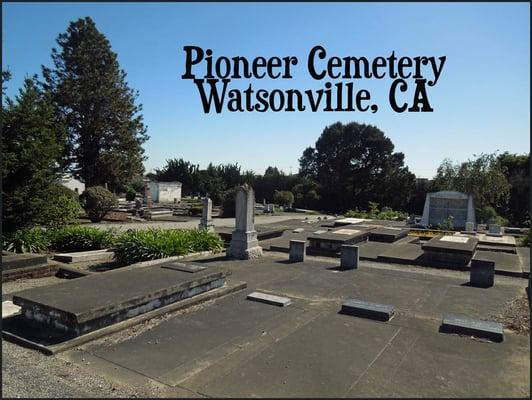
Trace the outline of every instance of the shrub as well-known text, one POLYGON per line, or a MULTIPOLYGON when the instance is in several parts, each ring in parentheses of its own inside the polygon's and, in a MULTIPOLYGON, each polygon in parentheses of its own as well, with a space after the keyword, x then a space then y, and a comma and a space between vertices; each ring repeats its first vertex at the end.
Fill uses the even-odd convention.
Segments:
POLYGON ((273 198, 275 203, 280 205, 286 208, 291 208, 293 203, 294 203, 294 196, 292 192, 290 191, 279 191, 275 190, 273 198))
POLYGON ((30 229, 25 229, 17 231, 3 238, 2 247, 3 250, 19 253, 36 253, 45 250, 49 247, 50 243, 48 232, 41 228, 32 228, 30 229))
POLYGON ((127 201, 134 201, 136 197, 137 193, 136 192, 132 187, 128 187, 126 192, 125 197, 127 201))
POLYGON ((235 215, 235 206, 237 187, 234 187, 224 192, 222 196, 222 215, 225 217, 234 217, 235 215))
POLYGON ((94 186, 86 189, 80 196, 80 202, 85 211, 92 222, 100 222, 110 210, 118 206, 118 200, 115 194, 101 186, 94 186))
POLYGON ((531 239, 532 233, 532 228, 531 230, 530 228, 526 230, 525 235, 521 240, 521 245, 524 246, 530 246, 531 239))
POLYGON ((438 228, 444 230, 453 230, 454 228, 454 217, 451 215, 449 215, 445 220, 438 224, 438 228))
POLYGON ((79 196, 73 191, 59 184, 56 184, 51 187, 49 199, 48 198, 37 222, 41 225, 54 228, 70 224, 76 221, 80 211, 79 196))
POLYGON ((115 257, 119 263, 128 264, 180 255, 184 255, 189 253, 203 251, 214 251, 223 249, 223 242, 217 234, 205 230, 161 229, 150 229, 146 230, 129 230, 120 235, 117 239, 114 247, 115 257))
POLYGON ((384 207, 379 212, 378 207, 378 203, 373 202, 369 202, 370 211, 359 211, 357 207, 356 209, 347 211, 344 215, 345 217, 354 218, 378 219, 381 220, 406 220, 408 216, 406 212, 396 211, 388 207, 384 207))
POLYGON ((50 247, 55 250, 64 251, 83 251, 103 249, 111 247, 115 240, 115 235, 114 231, 100 229, 92 227, 86 227, 77 225, 79 226, 69 226, 53 230, 50 233, 50 247))

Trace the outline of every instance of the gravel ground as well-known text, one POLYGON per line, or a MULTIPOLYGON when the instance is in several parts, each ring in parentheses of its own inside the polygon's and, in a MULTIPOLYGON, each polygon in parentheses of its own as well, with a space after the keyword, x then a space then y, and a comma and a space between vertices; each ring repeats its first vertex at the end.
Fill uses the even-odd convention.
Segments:
POLYGON ((47 356, 36 351, 24 348, 2 340, 2 398, 18 398, 41 397, 51 398, 96 397, 150 397, 155 394, 146 388, 131 388, 111 382, 102 377, 92 374, 76 365, 53 356, 47 356))
POLYGON ((507 307, 503 315, 493 317, 498 321, 504 323, 505 328, 509 329, 518 334, 528 335, 530 331, 530 302, 527 294, 515 299, 507 304, 507 307))
POLYGON ((38 287, 50 285, 66 281, 65 280, 54 276, 47 276, 49 277, 35 278, 24 278, 12 281, 2 283, 2 294, 4 295, 13 293, 22 290, 38 287))

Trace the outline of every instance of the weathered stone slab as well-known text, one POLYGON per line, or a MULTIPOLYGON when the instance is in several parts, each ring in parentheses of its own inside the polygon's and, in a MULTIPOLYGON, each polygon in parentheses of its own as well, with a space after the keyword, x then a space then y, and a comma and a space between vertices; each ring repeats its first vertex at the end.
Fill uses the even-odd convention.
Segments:
POLYGON ((47 263, 47 256, 44 254, 22 253, 14 253, 10 252, 2 251, 2 271, 10 270, 12 269, 23 268, 42 265, 47 263))
POLYGON ((100 249, 102 250, 97 250, 78 252, 62 253, 58 253, 54 255, 54 259, 58 261, 69 263, 83 262, 92 261, 109 261, 113 260, 114 256, 114 252, 109 249, 100 249))
POLYGON ((342 218, 344 219, 339 219, 334 221, 334 226, 342 226, 356 224, 361 223, 368 220, 364 219, 358 218, 342 218))
POLYGON ((173 262, 166 264, 162 265, 162 268, 166 268, 185 272, 194 273, 207 269, 207 267, 201 264, 197 263, 189 262, 185 263, 179 262, 173 262))
POLYGON ((388 321, 392 316, 394 312, 394 306, 390 305, 367 302, 359 300, 353 299, 348 299, 342 304, 341 313, 355 316, 359 317, 372 319, 382 321, 388 321))
POLYGON ((253 301, 261 302, 277 306, 283 307, 287 306, 291 304, 291 299, 286 297, 279 296, 258 292, 251 292, 246 298, 253 301))
POLYGON ((504 333, 503 324, 497 322, 474 319, 465 316, 453 314, 445 314, 441 326, 441 331, 447 333, 454 333, 478 337, 489 339, 495 342, 502 342, 504 339, 504 333))
POLYGON ((471 260, 470 279, 470 285, 478 287, 489 287, 493 286, 494 282, 495 266, 495 262, 490 260, 474 259, 471 260))
POLYGON ((2 319, 5 318, 20 314, 21 307, 14 305, 12 301, 7 300, 2 302, 2 319))
POLYGON ((372 230, 369 234, 369 240, 371 241, 390 242, 394 242, 408 235, 409 229, 404 229, 392 227, 381 227, 372 230))
POLYGON ((292 262, 303 262, 305 261, 306 249, 306 241, 304 240, 290 240, 289 245, 289 261, 292 262))
POLYGON ((165 268, 156 266, 90 275, 81 279, 75 279, 54 285, 30 289, 20 292, 13 296, 13 303, 22 307, 22 314, 28 319, 75 336, 95 330, 212 289, 222 286, 225 281, 226 272, 217 268, 212 268, 192 274, 186 272, 165 268))
POLYGON ((369 229, 347 229, 343 228, 341 229, 329 231, 318 234, 315 232, 309 235, 307 239, 309 240, 309 252, 330 252, 335 253, 340 251, 342 245, 349 244, 354 244, 367 241, 369 234, 369 229))
POLYGON ((304 228, 297 228, 292 231, 294 233, 300 233, 304 232, 304 228))
POLYGON ((444 236, 440 235, 433 238, 421 246, 424 252, 424 261, 430 264, 438 265, 465 266, 469 263, 476 249, 478 242, 477 238, 469 236, 444 236))

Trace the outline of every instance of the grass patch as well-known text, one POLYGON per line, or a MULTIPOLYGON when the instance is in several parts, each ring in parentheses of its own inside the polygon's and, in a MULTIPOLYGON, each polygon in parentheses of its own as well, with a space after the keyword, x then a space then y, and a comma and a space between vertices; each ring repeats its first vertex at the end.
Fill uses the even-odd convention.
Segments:
POLYGON ((217 234, 204 230, 164 229, 149 229, 147 230, 129 230, 120 235, 117 239, 114 247, 115 257, 118 262, 122 264, 130 264, 143 261, 165 258, 173 256, 183 255, 195 252, 206 251, 215 251, 223 249, 223 242, 217 234))

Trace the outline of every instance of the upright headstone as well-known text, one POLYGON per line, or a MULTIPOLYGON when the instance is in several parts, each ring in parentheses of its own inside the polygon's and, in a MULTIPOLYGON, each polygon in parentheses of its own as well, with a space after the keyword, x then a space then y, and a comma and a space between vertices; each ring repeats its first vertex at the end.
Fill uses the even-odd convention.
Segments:
POLYGON ((502 236, 502 230, 500 225, 496 224, 489 224, 488 229, 488 234, 491 235, 498 236, 502 236))
POLYGON ((235 229, 232 234, 231 242, 226 255, 241 259, 247 259, 258 258, 262 256, 262 249, 258 244, 257 233, 254 228, 254 218, 255 198, 253 188, 246 184, 238 188, 236 195, 235 218, 235 229))
POLYGON ((340 268, 345 270, 350 269, 354 269, 358 268, 359 260, 359 247, 355 245, 341 245, 341 263, 340 268))
POLYGON ((306 241, 304 240, 290 240, 289 245, 289 261, 292 262, 304 262, 305 260, 305 249, 306 241))
POLYGON ((153 202, 150 191, 149 185, 149 181, 145 181, 144 184, 144 202, 148 208, 153 206, 153 202))
POLYGON ((212 200, 208 197, 206 196, 203 200, 202 218, 201 218, 199 226, 200 229, 205 229, 209 231, 213 231, 214 229, 214 225, 212 219, 212 200))

